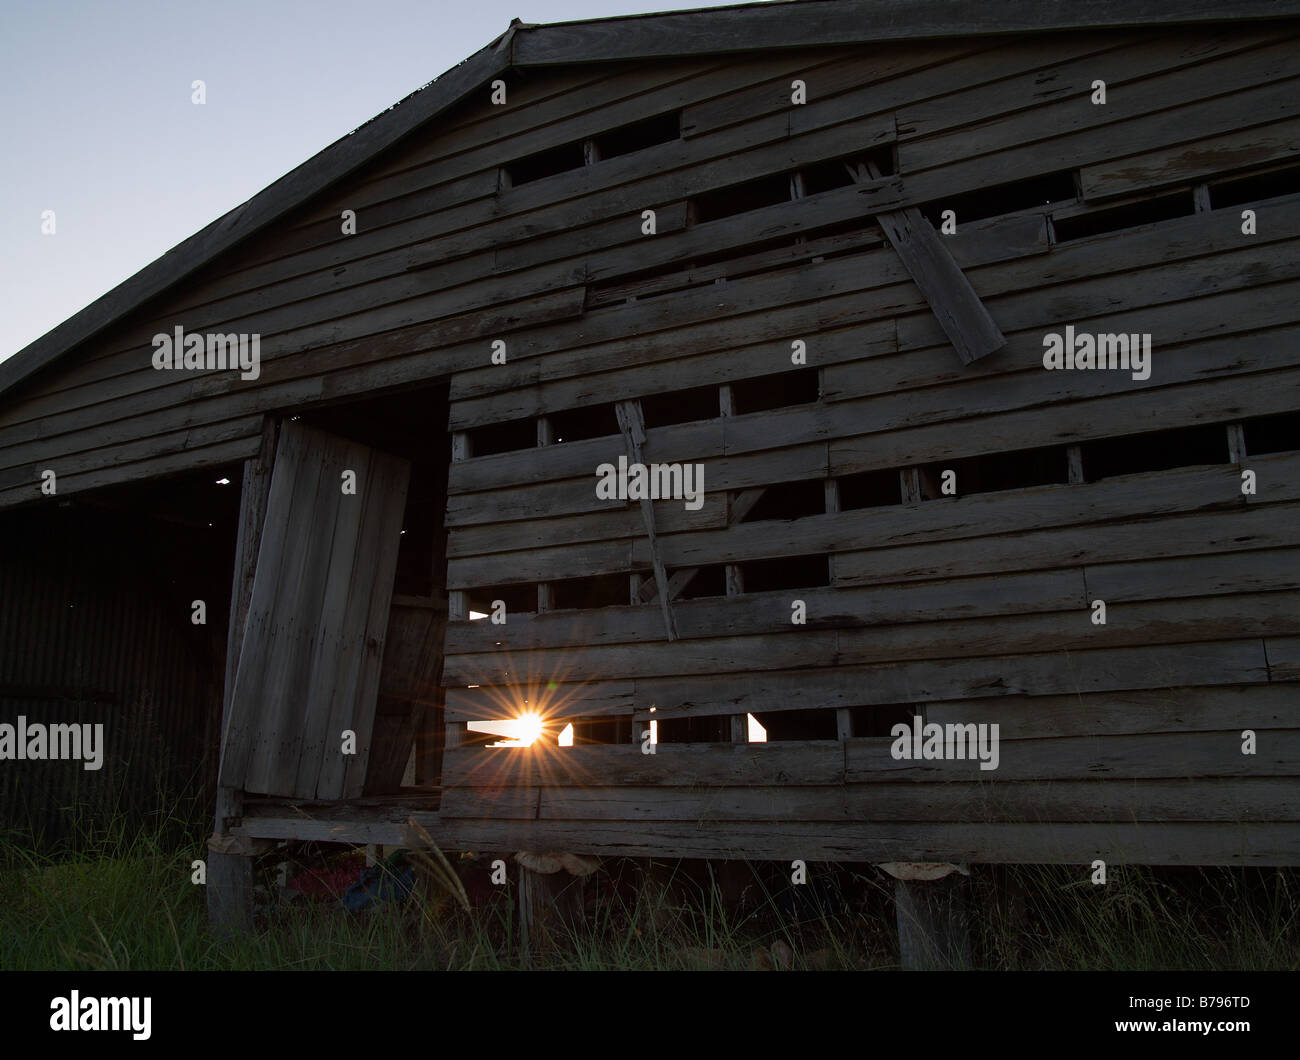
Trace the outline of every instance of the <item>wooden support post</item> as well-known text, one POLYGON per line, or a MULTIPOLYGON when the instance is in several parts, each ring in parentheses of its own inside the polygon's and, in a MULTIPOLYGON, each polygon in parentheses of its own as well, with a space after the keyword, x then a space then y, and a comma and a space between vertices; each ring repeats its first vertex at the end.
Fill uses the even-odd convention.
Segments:
MULTIPOLYGON (((226 753, 226 738, 230 724, 232 697, 256 570, 259 546, 268 503, 278 434, 278 421, 268 415, 264 420, 261 444, 258 455, 245 461, 241 486, 241 499, 228 628, 218 775, 226 753)), ((253 929, 253 857, 232 851, 235 844, 229 843, 229 828, 242 815, 242 790, 218 784, 212 836, 206 858, 206 899, 210 924, 220 933, 230 934, 253 929)))
MULTIPOLYGON (((210 927, 219 935, 226 937, 253 932, 254 926, 254 856, 216 850, 211 839, 207 852, 206 885, 205 889, 210 927)), ((232 838, 228 836, 214 836, 212 840, 232 838)))
POLYGON ((963 970, 971 967, 969 922, 967 918, 965 876, 955 872, 936 880, 894 880, 901 965, 906 970, 963 970))
POLYGON ((850 708, 839 708, 836 710, 837 732, 837 740, 844 741, 852 737, 852 720, 850 708))
POLYGON ((1081 446, 1077 445, 1067 446, 1068 483, 1073 484, 1083 484, 1085 481, 1081 446))
MULTIPOLYGON (((967 364, 1003 348, 1007 341, 940 237, 918 208, 908 208, 878 213, 876 219, 951 342, 963 364, 967 364)), ((883 176, 878 167, 868 160, 864 166, 848 167, 853 180, 862 183, 883 176)))
POLYGON ((556 948, 560 940, 582 921, 583 913, 583 878, 571 876, 566 870, 542 873, 521 864, 519 872, 518 902, 521 954, 525 962, 556 948))
POLYGON ((924 499, 921 482, 920 469, 916 467, 900 469, 900 486, 903 504, 909 504, 918 503, 924 499))
MULTIPOLYGON (((648 537, 652 564, 668 641, 673 641, 677 639, 671 604, 666 569, 659 554, 655 530, 653 502, 650 498, 642 498, 639 503, 643 521, 648 537)), ((642 448, 645 442, 644 422, 640 401, 619 401, 615 407, 620 428, 623 434, 630 463, 644 463, 642 448)))
MULTIPOLYGON (((834 478, 827 478, 824 482, 824 490, 825 510, 826 514, 836 514, 840 512, 840 504, 838 484, 838 480, 834 478)), ((829 577, 829 583, 833 588, 836 584, 835 561, 835 554, 828 550, 826 557, 829 577)))
POLYGON ((719 386, 719 400, 720 416, 725 418, 734 415, 732 387, 728 384, 724 384, 719 386))
POLYGON ((726 579, 725 594, 729 597, 741 595, 744 591, 743 569, 737 564, 726 564, 725 569, 726 579))
POLYGON ((1246 459, 1247 454, 1245 442, 1243 425, 1239 422, 1226 425, 1229 456, 1230 461, 1240 466, 1246 459))
POLYGON ((1209 185, 1205 183, 1201 183, 1193 186, 1194 205, 1195 212, 1199 214, 1211 212, 1212 208, 1209 185))

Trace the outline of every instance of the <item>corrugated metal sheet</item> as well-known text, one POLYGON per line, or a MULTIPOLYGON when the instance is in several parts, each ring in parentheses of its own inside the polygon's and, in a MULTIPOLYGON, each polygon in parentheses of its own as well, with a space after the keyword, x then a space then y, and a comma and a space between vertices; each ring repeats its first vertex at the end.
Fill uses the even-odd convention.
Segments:
POLYGON ((98 771, 72 761, 0 761, 0 828, 36 837, 44 846, 58 843, 81 825, 95 832, 114 814, 124 814, 131 827, 146 827, 156 811, 191 813, 212 788, 215 775, 220 702, 213 652, 224 644, 225 600, 208 599, 210 625, 194 627, 172 564, 151 563, 150 541, 123 536, 120 525, 98 530, 95 520, 47 512, 13 514, 0 523, 0 722, 103 724, 103 761, 98 771))

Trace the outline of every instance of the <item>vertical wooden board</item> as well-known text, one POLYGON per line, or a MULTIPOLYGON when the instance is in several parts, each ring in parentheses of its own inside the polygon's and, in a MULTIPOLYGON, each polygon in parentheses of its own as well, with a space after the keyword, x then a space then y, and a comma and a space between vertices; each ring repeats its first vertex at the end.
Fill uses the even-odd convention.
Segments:
POLYGON ((290 576, 282 579, 272 607, 274 646, 262 692, 263 714, 254 748, 254 761, 258 766, 257 776, 263 786, 257 789, 273 795, 295 795, 304 793, 297 785, 297 772, 302 753, 304 733, 313 708, 309 700, 317 628, 330 574, 329 564, 334 524, 338 517, 342 496, 340 488, 344 453, 334 439, 306 429, 303 459, 314 471, 315 487, 302 511, 289 513, 289 520, 297 525, 287 543, 288 553, 284 568, 290 576))
MULTIPOLYGON (((406 460, 376 453, 377 476, 375 486, 378 496, 372 495, 367 505, 366 532, 362 535, 363 548, 358 554, 358 561, 372 560, 364 569, 369 576, 368 607, 364 614, 362 646, 355 679, 356 694, 338 701, 344 716, 351 711, 350 727, 356 732, 358 753, 344 760, 334 757, 326 759, 317 793, 320 798, 357 798, 363 789, 393 585, 399 546, 401 525, 409 482, 410 465, 406 460), (343 765, 342 787, 336 794, 332 782, 337 765, 343 765)), ((357 591, 358 605, 363 604, 367 597, 357 591)))
POLYGON ((274 604, 280 590, 294 534, 306 530, 309 498, 314 495, 319 478, 319 468, 313 469, 304 464, 305 438, 296 428, 287 423, 281 431, 258 554, 257 565, 236 671, 221 767, 220 785, 237 789, 261 790, 251 785, 264 783, 264 772, 253 747, 265 715, 259 692, 265 685, 273 655, 274 604))
POLYGON ((406 461, 292 422, 283 428, 232 702, 231 747, 242 746, 240 761, 231 756, 222 784, 285 797, 316 797, 318 790, 343 792, 345 771, 336 740, 347 727, 357 732, 358 774, 362 777, 378 685, 378 667, 395 569, 398 538, 409 472, 406 461), (343 495, 341 471, 349 469, 358 472, 358 494, 343 495))
MULTIPOLYGON (((296 759, 295 791, 315 790, 323 758, 339 754, 341 733, 331 730, 333 702, 341 675, 349 673, 360 648, 355 636, 354 623, 349 622, 356 577, 355 565, 366 499, 365 492, 371 476, 371 455, 354 447, 334 449, 346 468, 356 473, 357 493, 343 495, 341 477, 331 467, 324 476, 326 487, 338 492, 339 500, 333 507, 333 524, 329 537, 329 550, 322 572, 322 596, 316 609, 305 613, 319 615, 309 661, 310 678, 306 687, 300 746, 296 759)), ((324 539, 325 527, 317 528, 324 539)), ((305 598, 302 605, 311 606, 305 598)))
POLYGON ((293 734, 292 703, 283 691, 289 682, 285 672, 293 667, 299 651, 291 604, 287 613, 280 608, 298 597, 306 571, 307 551, 324 465, 311 459, 309 437, 296 425, 284 425, 276 460, 281 474, 273 473, 272 489, 236 679, 235 710, 247 721, 249 742, 247 772, 242 786, 248 791, 272 792, 279 749, 268 740, 268 734, 293 734), (283 479, 285 490, 277 488, 283 479))
POLYGON ((325 716, 325 738, 315 790, 317 798, 332 799, 360 796, 368 761, 378 692, 379 674, 407 482, 405 461, 372 452, 365 478, 358 476, 361 523, 356 551, 340 558, 337 576, 346 579, 347 632, 342 638, 348 649, 332 668, 331 677, 316 708, 325 716), (343 732, 355 734, 355 754, 342 754, 343 732), (377 597, 382 598, 382 612, 376 616, 377 597))

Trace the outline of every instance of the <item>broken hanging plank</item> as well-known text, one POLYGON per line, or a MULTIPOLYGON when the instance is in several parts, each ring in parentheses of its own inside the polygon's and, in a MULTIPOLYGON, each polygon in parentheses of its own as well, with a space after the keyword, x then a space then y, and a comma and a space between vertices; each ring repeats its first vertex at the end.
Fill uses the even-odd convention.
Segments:
MULTIPOLYGON (((677 639, 665 566, 657 547, 652 499, 643 496, 640 500, 641 513, 648 537, 654 575, 668 640, 672 641, 677 639)), ((643 464, 642 447, 645 441, 644 418, 639 400, 619 401, 615 406, 617 419, 624 438, 630 463, 643 464)))
MULTIPOLYGON (((965 365, 1005 347, 1007 341, 940 237, 918 208, 910 207, 876 214, 876 219, 965 365)), ((846 166, 853 180, 862 183, 882 176, 878 167, 869 160, 863 164, 846 166)))

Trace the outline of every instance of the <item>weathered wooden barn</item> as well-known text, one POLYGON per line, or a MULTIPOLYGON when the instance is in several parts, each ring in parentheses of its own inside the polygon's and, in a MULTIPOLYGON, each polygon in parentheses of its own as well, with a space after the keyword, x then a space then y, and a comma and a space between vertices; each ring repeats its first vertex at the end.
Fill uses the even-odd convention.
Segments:
MULTIPOLYGON (((445 848, 823 861, 994 863, 1300 864, 1300 4, 1242 0, 1225 22, 1216 2, 1148 0, 996 5, 890 0, 811 0, 543 26, 515 24, 499 39, 193 237, 0 367, 0 518, 10 558, 86 541, 75 592, 109 600, 128 556, 168 590, 175 637, 204 637, 216 677, 199 713, 215 736, 224 699, 215 854, 236 868, 256 837, 397 843, 412 816, 445 848), (547 729, 530 747, 496 747, 468 724, 537 713, 547 729), (678 495, 639 499, 637 464, 678 495)), ((34 644, 59 635, 66 663, 87 645, 13 589, 4 616, 34 644)), ((103 608, 97 629, 105 666, 142 634, 133 612, 103 608)))

